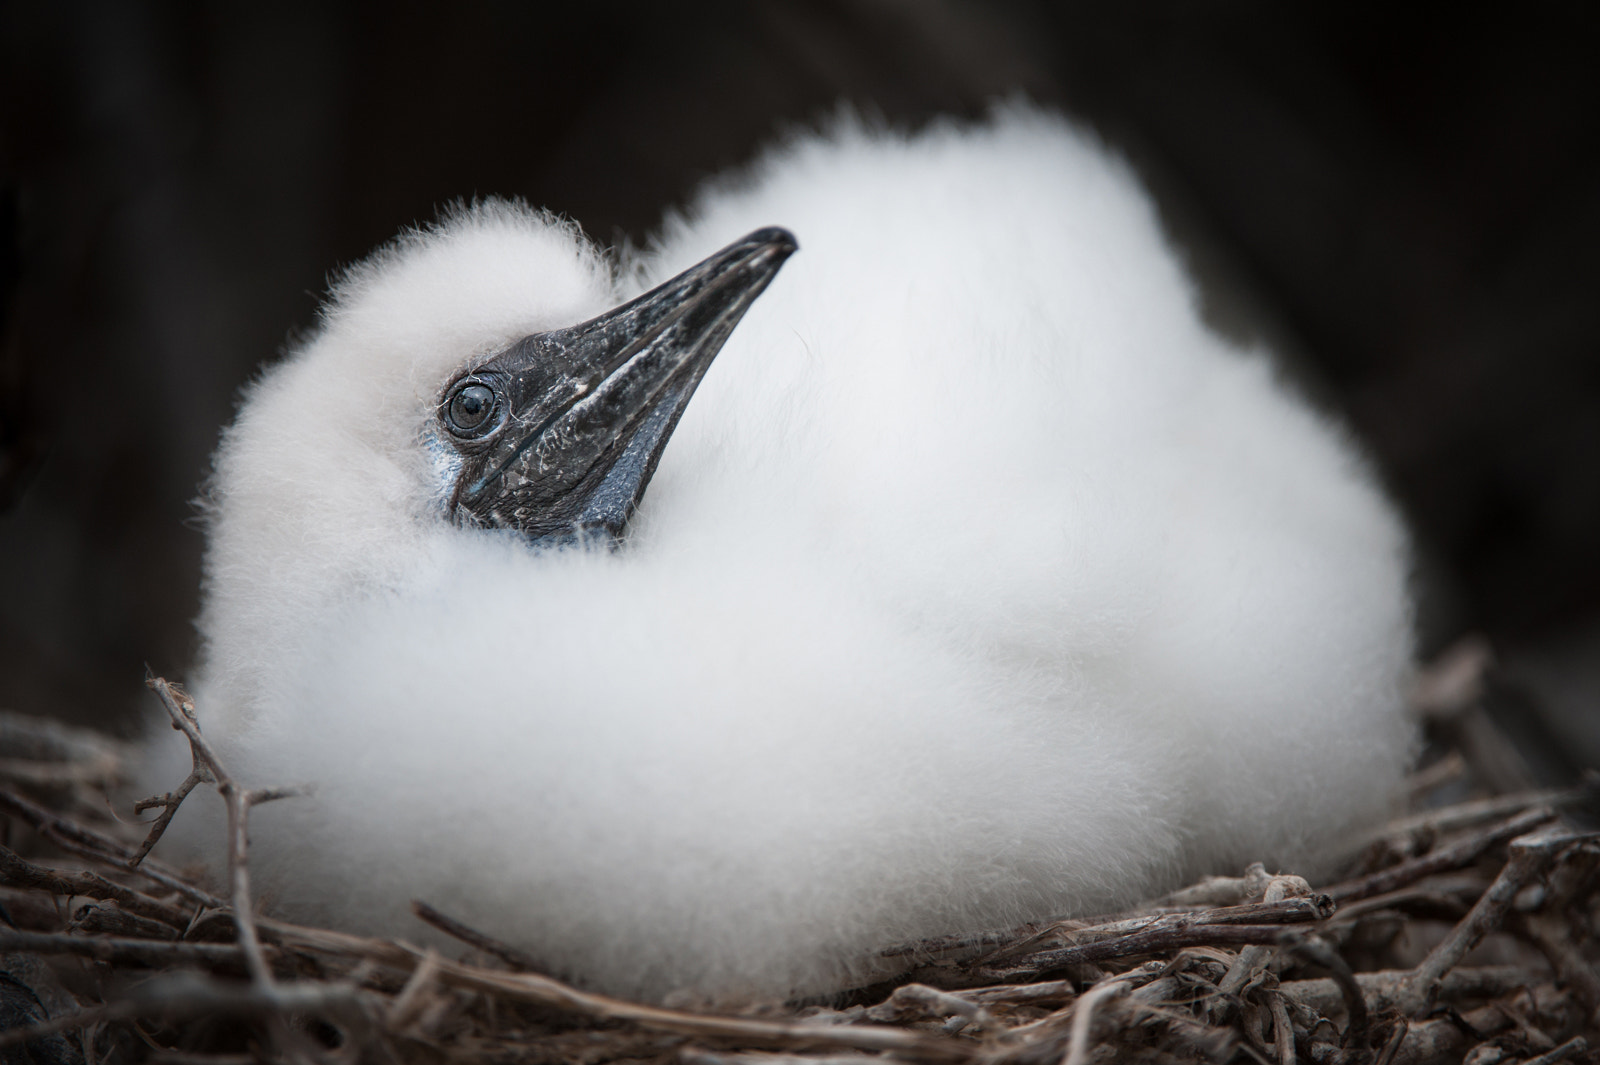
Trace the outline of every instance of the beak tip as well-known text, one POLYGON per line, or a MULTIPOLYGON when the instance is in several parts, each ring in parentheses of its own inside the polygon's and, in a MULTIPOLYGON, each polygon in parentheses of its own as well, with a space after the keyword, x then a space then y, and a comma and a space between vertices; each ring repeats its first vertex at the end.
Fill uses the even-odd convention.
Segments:
POLYGON ((799 249, 799 242, 790 230, 777 226, 773 226, 754 231, 747 239, 753 243, 764 245, 786 258, 799 249))

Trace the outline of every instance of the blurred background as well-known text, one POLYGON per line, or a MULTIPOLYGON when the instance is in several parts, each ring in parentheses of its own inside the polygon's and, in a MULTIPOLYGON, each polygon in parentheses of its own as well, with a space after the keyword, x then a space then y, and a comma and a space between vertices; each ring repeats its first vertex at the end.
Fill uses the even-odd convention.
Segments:
POLYGON ((1458 7, 1197 2, 1045 3, 1040 0, 732 0, 694 4, 291 0, 269 4, 65 0, 0 4, 0 706, 132 732, 146 668, 179 677, 192 659, 202 537, 190 506, 241 383, 311 324, 326 275, 453 198, 513 194, 572 216, 601 243, 637 242, 704 177, 742 161, 783 126, 814 121, 845 101, 900 126, 942 115, 979 116, 993 98, 1019 93, 1070 111, 1135 162, 1156 194, 1168 229, 1201 279, 1207 317, 1225 333, 1282 349, 1319 403, 1338 412, 1364 444, 1417 532, 1424 652, 1481 631, 1500 655, 1491 703, 1538 776, 1561 780, 1600 760, 1600 9, 1584 2, 1458 7))

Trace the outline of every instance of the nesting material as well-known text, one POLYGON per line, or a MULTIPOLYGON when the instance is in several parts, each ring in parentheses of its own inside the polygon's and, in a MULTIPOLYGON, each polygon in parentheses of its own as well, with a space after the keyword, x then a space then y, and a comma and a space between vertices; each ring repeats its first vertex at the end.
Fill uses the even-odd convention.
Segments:
MULTIPOLYGON (((828 1001, 734 1014, 676 1010, 594 994, 530 970, 537 962, 417 899, 416 914, 459 944, 447 951, 258 918, 235 923, 233 912, 253 913, 246 817, 272 818, 272 803, 305 798, 235 779, 195 726, 195 706, 181 691, 156 681, 166 707, 193 745, 195 784, 185 801, 227 805, 233 827, 214 844, 233 858, 224 881, 204 884, 139 853, 150 828, 111 818, 99 798, 113 744, 61 742, 60 731, 43 731, 30 756, 0 763, 0 816, 7 848, 0 850, 0 1006, 18 1027, 0 1033, 0 1053, 27 1044, 34 1060, 70 1065, 160 1060, 196 1065, 242 1065, 246 1062, 676 1062, 697 1065, 826 1065, 1145 1061, 1419 1063, 1588 1061, 1599 1034, 1600 839, 1569 826, 1563 812, 1595 801, 1595 781, 1576 791, 1481 795, 1445 808, 1421 808, 1378 833, 1325 884, 1252 866, 1237 877, 1214 877, 1125 913, 904 944, 890 952, 907 970, 900 978, 828 1001)), ((1420 800, 1446 786, 1479 786, 1471 760, 1447 751, 1416 779, 1420 800)), ((1446 734, 1470 705, 1454 708, 1436 730, 1446 734)), ((144 805, 157 812, 175 798, 171 793, 144 805)))

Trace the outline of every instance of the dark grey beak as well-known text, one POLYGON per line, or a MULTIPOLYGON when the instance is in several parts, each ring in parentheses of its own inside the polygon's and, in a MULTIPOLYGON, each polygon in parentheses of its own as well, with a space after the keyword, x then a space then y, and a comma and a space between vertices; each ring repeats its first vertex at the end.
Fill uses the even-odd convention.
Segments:
POLYGON ((519 529, 534 540, 554 542, 602 536, 617 540, 645 491, 667 441, 709 365, 744 314, 798 245, 784 228, 759 229, 639 298, 581 325, 531 336, 453 381, 444 389, 438 411, 444 435, 465 459, 450 504, 454 519, 463 524, 519 529))

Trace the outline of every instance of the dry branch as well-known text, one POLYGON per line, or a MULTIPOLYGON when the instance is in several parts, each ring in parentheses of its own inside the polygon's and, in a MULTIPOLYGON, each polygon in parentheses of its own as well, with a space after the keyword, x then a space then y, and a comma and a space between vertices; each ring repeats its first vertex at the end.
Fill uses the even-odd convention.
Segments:
POLYGON ((189 913, 113 882, 98 873, 86 871, 63 873, 25 861, 8 848, 0 846, 0 885, 45 891, 58 895, 82 897, 112 901, 132 913, 156 920, 181 930, 188 922, 189 913))

